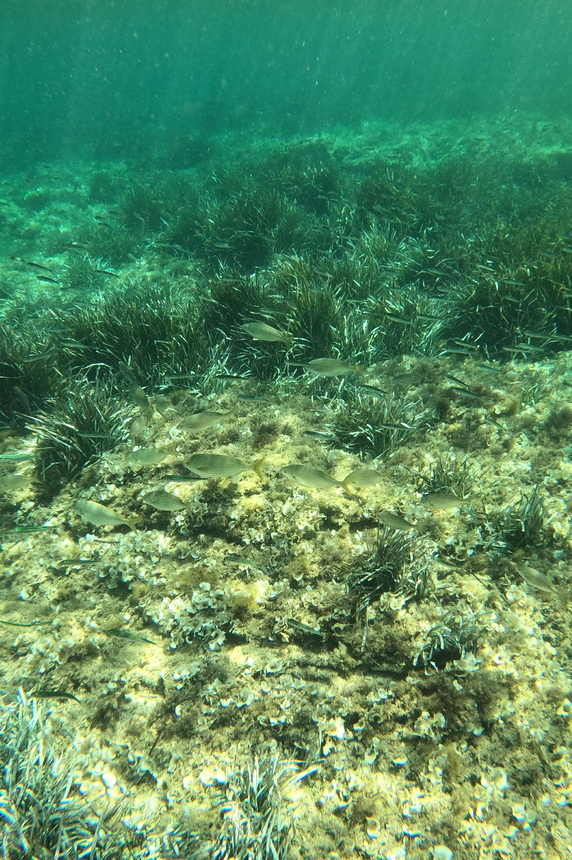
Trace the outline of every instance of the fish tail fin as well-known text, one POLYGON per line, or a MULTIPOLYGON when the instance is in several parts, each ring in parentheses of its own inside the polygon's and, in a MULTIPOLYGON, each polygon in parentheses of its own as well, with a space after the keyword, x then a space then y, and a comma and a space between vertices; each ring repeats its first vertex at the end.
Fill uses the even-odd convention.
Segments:
POLYGON ((350 498, 357 499, 363 502, 363 498, 353 489, 353 483, 346 479, 342 481, 341 480, 340 485, 346 493, 350 498))
POLYGON ((265 456, 256 461, 252 466, 252 468, 260 479, 263 480, 264 478, 264 474, 262 468, 266 460, 265 456))

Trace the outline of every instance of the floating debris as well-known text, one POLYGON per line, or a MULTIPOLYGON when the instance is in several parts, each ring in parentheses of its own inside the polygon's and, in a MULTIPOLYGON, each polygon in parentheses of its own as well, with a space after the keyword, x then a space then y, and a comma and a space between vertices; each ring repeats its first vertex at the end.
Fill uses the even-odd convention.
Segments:
POLYGON ((240 326, 241 330, 252 337, 255 340, 270 342, 281 342, 289 346, 292 340, 291 336, 267 324, 260 322, 249 322, 240 326))
POLYGON ((164 490, 155 490, 142 496, 142 501, 158 510, 162 511, 173 512, 183 510, 188 510, 187 506, 179 497, 174 494, 164 490))
POLYGON ((117 514, 112 510, 101 504, 90 500, 81 499, 75 502, 75 510, 89 522, 95 525, 102 526, 106 526, 127 525, 131 530, 135 531, 135 523, 138 522, 138 518, 129 520, 117 514))
POLYGON ((186 468, 203 478, 231 478, 246 471, 253 470, 262 480, 263 476, 262 468, 265 458, 260 459, 251 464, 246 463, 238 458, 227 455, 211 454, 194 454, 186 462, 186 468))

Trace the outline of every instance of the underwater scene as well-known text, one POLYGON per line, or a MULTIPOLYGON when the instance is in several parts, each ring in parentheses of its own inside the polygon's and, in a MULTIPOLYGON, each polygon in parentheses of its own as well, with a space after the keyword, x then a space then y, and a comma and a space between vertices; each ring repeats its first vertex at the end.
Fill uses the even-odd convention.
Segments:
POLYGON ((483 0, 1 0, 0 28, 0 855, 7 860, 559 860, 572 855, 572 4, 483 0))

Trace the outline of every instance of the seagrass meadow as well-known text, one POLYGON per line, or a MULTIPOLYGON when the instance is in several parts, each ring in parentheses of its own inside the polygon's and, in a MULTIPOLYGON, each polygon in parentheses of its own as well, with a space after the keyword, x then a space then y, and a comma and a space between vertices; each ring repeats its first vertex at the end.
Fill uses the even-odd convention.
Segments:
POLYGON ((572 530, 572 125, 571 6, 557 0, 210 0, 3 0, 0 4, 0 860, 572 860, 572 530))
POLYGON ((1 325, 0 333, 1 473, 0 659, 2 683, 0 816, 4 857, 319 858, 562 858, 570 855, 572 798, 570 637, 571 539, 572 222, 570 124, 521 115, 508 124, 485 118, 419 124, 366 123, 358 130, 244 143, 239 135, 213 136, 195 166, 170 169, 118 161, 37 166, 4 174, 0 228, 1 325))

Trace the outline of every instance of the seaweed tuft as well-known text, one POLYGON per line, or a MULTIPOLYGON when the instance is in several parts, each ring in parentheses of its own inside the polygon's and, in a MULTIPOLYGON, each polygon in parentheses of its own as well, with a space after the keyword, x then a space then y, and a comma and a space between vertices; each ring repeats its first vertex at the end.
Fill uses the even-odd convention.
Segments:
POLYGON ((386 593, 401 594, 405 600, 421 599, 429 592, 431 585, 431 575, 429 567, 430 553, 422 538, 407 536, 381 525, 377 533, 376 543, 371 554, 357 565, 348 582, 348 593, 352 607, 352 615, 356 621, 365 619, 368 607, 386 593))
POLYGON ((102 453, 113 449, 129 438, 128 423, 132 415, 132 410, 120 404, 113 394, 109 383, 91 382, 85 378, 74 381, 73 387, 56 399, 51 407, 35 417, 29 427, 36 436, 35 462, 36 476, 44 495, 52 497, 68 482, 77 476, 83 468, 96 460, 102 453))

